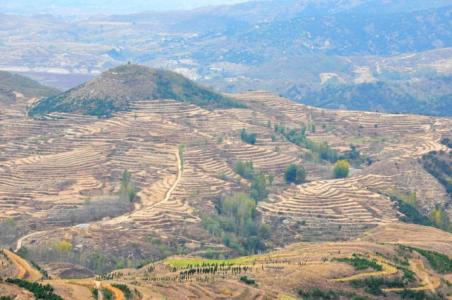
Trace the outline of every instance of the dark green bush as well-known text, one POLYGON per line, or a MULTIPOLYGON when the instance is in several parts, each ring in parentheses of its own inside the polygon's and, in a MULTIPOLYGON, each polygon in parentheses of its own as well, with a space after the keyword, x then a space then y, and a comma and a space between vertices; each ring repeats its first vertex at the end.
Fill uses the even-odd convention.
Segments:
POLYGON ((12 284, 14 284, 20 287, 28 290, 33 293, 36 299, 49 300, 63 300, 63 298, 55 294, 54 293, 54 289, 52 286, 48 285, 43 285, 39 283, 35 282, 30 282, 25 280, 19 279, 12 279, 10 278, 5 281, 12 284))
POLYGON ((123 284, 112 284, 113 287, 117 288, 122 291, 126 299, 132 299, 133 295, 132 291, 131 291, 127 285, 123 284))
POLYGON ((360 280, 355 280, 351 282, 352 286, 356 288, 363 288, 368 293, 374 295, 384 295, 382 288, 404 288, 405 284, 402 279, 399 278, 389 279, 381 277, 371 277, 360 280))
POLYGON ((257 141, 257 134, 253 133, 248 133, 246 129, 242 129, 240 135, 242 141, 246 143, 254 145, 257 141))
POLYGON ((413 247, 408 247, 404 246, 407 248, 415 251, 419 253, 426 258, 429 262, 432 268, 437 272, 443 274, 452 272, 452 259, 447 256, 447 255, 436 252, 413 247))
POLYGON ((285 181, 288 183, 292 183, 299 184, 304 183, 306 179, 306 171, 303 166, 295 165, 296 164, 292 164, 287 167, 287 168, 284 174, 285 181))
POLYGON ((268 226, 260 223, 256 209, 257 205, 256 201, 246 194, 242 193, 238 193, 234 195, 223 199, 217 204, 217 214, 211 215, 203 215, 202 218, 204 227, 213 235, 222 239, 226 246, 236 250, 242 255, 253 254, 267 249, 263 241, 270 237, 270 230, 268 226))
POLYGON ((373 269, 377 271, 381 271, 383 269, 381 265, 375 260, 370 260, 366 258, 358 256, 355 254, 350 258, 338 258, 337 261, 347 263, 351 265, 357 270, 363 270, 369 268, 373 269))
POLYGON ((237 161, 235 165, 235 170, 237 174, 238 174, 242 177, 249 180, 253 179, 254 175, 255 175, 253 163, 252 161, 245 161, 247 162, 241 161, 237 161))
POLYGON ((242 276, 240 277, 240 281, 241 281, 249 285, 255 285, 256 283, 257 282, 253 279, 249 278, 246 276, 242 276))

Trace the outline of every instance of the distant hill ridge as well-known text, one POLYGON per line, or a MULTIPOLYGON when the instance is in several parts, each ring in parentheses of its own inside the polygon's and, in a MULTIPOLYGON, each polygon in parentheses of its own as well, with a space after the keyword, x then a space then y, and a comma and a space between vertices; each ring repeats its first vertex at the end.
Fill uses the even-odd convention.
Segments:
POLYGON ((441 77, 436 77, 430 80, 419 80, 418 82, 398 83, 387 83, 383 81, 361 83, 357 84, 327 84, 318 90, 312 90, 295 87, 290 88, 284 95, 288 97, 307 105, 333 109, 343 108, 343 109, 386 112, 395 113, 409 113, 442 116, 452 116, 452 95, 449 88, 452 77, 448 76, 441 77))
POLYGON ((47 87, 29 78, 19 75, 3 71, 0 71, 0 103, 4 103, 9 104, 15 103, 16 99, 16 95, 14 92, 20 93, 27 97, 45 97, 57 94, 59 91, 53 88, 47 87))
POLYGON ((29 111, 29 116, 41 115, 53 112, 66 112, 108 117, 118 111, 126 111, 130 109, 130 104, 135 101, 165 99, 170 99, 183 102, 187 102, 210 109, 221 108, 236 108, 245 107, 241 103, 206 88, 200 86, 196 83, 174 72, 131 64, 127 64, 105 72, 95 79, 61 94, 41 99, 29 111))

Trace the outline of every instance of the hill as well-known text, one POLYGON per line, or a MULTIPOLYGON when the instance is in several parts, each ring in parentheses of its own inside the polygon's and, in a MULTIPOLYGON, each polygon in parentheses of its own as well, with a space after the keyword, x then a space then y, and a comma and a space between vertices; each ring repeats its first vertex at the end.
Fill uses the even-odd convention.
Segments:
POLYGON ((7 104, 15 103, 17 97, 19 96, 31 98, 32 97, 44 97, 57 94, 58 90, 48 87, 44 86, 37 82, 33 80, 26 77, 11 73, 7 72, 0 71, 0 102, 7 104))
POLYGON ((98 116, 110 116, 115 112, 129 110, 134 102, 146 100, 169 99, 190 103, 211 109, 216 108, 243 107, 243 105, 229 98, 202 87, 179 74, 159 69, 153 69, 142 66, 129 64, 109 70, 93 80, 75 88, 58 95, 45 98, 34 104, 28 112, 30 116, 40 115, 55 112, 77 113, 98 116))
POLYGON ((375 111, 395 113, 408 113, 423 114, 443 116, 452 116, 452 108, 450 104, 452 103, 451 76, 437 76, 433 78, 414 81, 405 81, 391 82, 379 81, 349 84, 343 84, 333 83, 324 85, 318 90, 299 87, 293 87, 286 91, 287 96, 304 104, 327 108, 338 108, 356 110, 375 111))

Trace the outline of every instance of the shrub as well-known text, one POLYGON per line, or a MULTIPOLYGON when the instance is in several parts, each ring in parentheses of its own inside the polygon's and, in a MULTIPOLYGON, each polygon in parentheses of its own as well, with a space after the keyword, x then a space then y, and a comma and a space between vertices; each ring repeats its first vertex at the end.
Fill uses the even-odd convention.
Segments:
POLYGON ((342 291, 328 290, 322 290, 318 288, 314 288, 308 291, 298 290, 298 294, 302 299, 307 300, 338 300, 342 299, 359 300, 365 300, 369 299, 369 298, 365 296, 361 296, 351 292, 342 291))
POLYGON ((122 176, 121 180, 120 193, 120 199, 124 201, 134 202, 136 200, 137 190, 135 185, 133 181, 132 182, 132 177, 131 173, 127 170, 124 170, 122 176))
POLYGON ((447 152, 439 151, 441 152, 434 151, 429 153, 422 156, 421 162, 425 170, 429 172, 433 176, 444 186, 448 194, 452 196, 452 179, 451 181, 452 173, 452 156, 451 152, 447 152))
POLYGON ((102 291, 103 299, 108 300, 112 300, 114 299, 114 295, 113 294, 110 290, 106 289, 102 289, 102 291))
POLYGON ((55 242, 54 246, 55 247, 53 248, 62 253, 69 253, 72 251, 73 247, 72 243, 68 241, 64 240, 60 240, 60 241, 55 242))
POLYGON ((217 206, 218 215, 202 215, 203 226, 213 235, 222 239, 226 246, 236 250, 243 255, 256 253, 265 249, 264 239, 268 238, 270 234, 270 230, 267 225, 260 223, 256 209, 257 205, 256 201, 246 194, 242 193, 238 193, 220 201, 217 206))
POLYGON ((284 177, 287 183, 291 183, 300 184, 305 182, 306 178, 306 171, 303 166, 299 166, 294 164, 290 164, 287 168, 284 174, 284 177))
POLYGON ((12 284, 14 284, 29 291, 34 295, 36 299, 49 300, 63 300, 63 298, 55 294, 54 293, 54 289, 53 287, 49 285, 45 285, 35 282, 30 282, 25 280, 19 279, 12 279, 10 278, 5 281, 12 284))
POLYGON ((267 185, 269 181, 268 177, 264 174, 260 174, 256 176, 255 176, 252 182, 250 190, 250 195, 254 200, 259 201, 263 200, 268 197, 267 185))
POLYGON ((445 209, 437 205, 432 211, 430 215, 431 219, 435 226, 436 227, 447 231, 452 230, 452 227, 449 218, 448 214, 445 209))
POLYGON ((337 178, 344 178, 348 177, 349 173, 349 166, 350 168, 348 161, 344 160, 340 160, 336 162, 334 169, 334 177, 337 178))
POLYGON ((132 292, 127 285, 123 284, 112 284, 112 286, 122 291, 126 299, 132 299, 133 295, 132 292))
POLYGON ((237 161, 235 165, 235 169, 236 173, 240 175, 242 177, 249 180, 253 178, 254 176, 254 169, 253 162, 251 161, 244 162, 242 161, 237 161))
POLYGON ((420 300, 440 300, 444 298, 440 298, 442 297, 431 295, 433 296, 428 295, 425 291, 418 291, 408 290, 406 289, 401 292, 397 293, 400 295, 401 299, 420 300))
POLYGON ((434 226, 433 222, 427 217, 420 212, 417 206, 417 200, 416 193, 407 193, 401 192, 394 190, 387 193, 387 194, 392 201, 397 204, 397 209, 403 214, 398 218, 402 221, 408 223, 418 224, 426 226, 434 226))
POLYGON ((287 128, 282 125, 275 125, 275 132, 282 134, 288 141, 292 143, 310 150, 313 153, 317 154, 320 159, 325 160, 331 162, 336 162, 338 158, 338 153, 334 150, 326 143, 317 143, 309 139, 306 135, 306 128, 294 129, 287 128))
POLYGON ((400 278, 388 279, 380 277, 370 277, 360 280, 355 280, 351 282, 352 286, 356 288, 364 288, 366 292, 375 295, 384 295, 382 288, 404 288, 405 284, 400 278))
POLYGON ((246 129, 242 129, 240 135, 242 141, 246 143, 254 145, 257 141, 257 134, 253 133, 248 133, 246 129))
POLYGON ((240 281, 244 282, 246 284, 251 285, 255 285, 256 283, 256 281, 254 279, 250 278, 249 278, 246 276, 241 276, 240 279, 240 281))
POLYGON ((91 291, 94 299, 98 299, 99 295, 99 292, 97 288, 93 288, 91 291))
POLYGON ((444 137, 441 141, 441 143, 445 145, 449 148, 452 148, 452 139, 447 137, 445 139, 444 137))
POLYGON ((337 259, 337 261, 351 264, 356 270, 363 270, 369 268, 371 268, 377 271, 381 271, 383 269, 381 265, 377 263, 376 259, 370 260, 369 259, 362 257, 358 256, 355 254, 353 254, 352 258, 341 258, 337 259))
POLYGON ((405 247, 411 250, 413 250, 419 253, 426 258, 429 262, 432 268, 439 273, 443 274, 446 273, 451 273, 452 271, 452 259, 447 256, 447 255, 433 251, 426 250, 418 248, 410 247, 405 247))

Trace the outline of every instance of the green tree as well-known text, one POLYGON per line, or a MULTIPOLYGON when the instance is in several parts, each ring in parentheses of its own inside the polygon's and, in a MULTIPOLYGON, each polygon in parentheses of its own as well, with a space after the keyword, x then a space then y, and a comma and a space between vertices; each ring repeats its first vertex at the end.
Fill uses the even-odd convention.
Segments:
POLYGON ((334 169, 334 177, 337 178, 344 178, 348 177, 349 173, 349 170, 350 166, 348 161, 346 160, 340 160, 336 162, 334 169))
POLYGON ((132 202, 136 200, 137 192, 136 186, 132 180, 132 176, 131 174, 128 170, 124 170, 124 171, 122 175, 120 189, 120 200, 124 201, 128 201, 132 202))
POLYGON ((242 129, 240 134, 241 140, 245 142, 245 143, 252 144, 252 145, 256 144, 257 140, 257 134, 253 133, 248 133, 246 129, 242 129))
POLYGON ((287 168, 285 172, 284 177, 287 183, 291 183, 300 184, 305 182, 306 178, 306 171, 303 166, 295 165, 296 164, 292 164, 287 167, 287 168))
POLYGON ((222 238, 223 242, 226 246, 234 249, 244 255, 248 254, 252 254, 265 249, 264 239, 267 239, 270 235, 271 230, 267 225, 261 224, 257 215, 257 202, 248 195, 244 193, 237 193, 220 201, 218 208, 218 215, 203 215, 203 224, 210 233, 218 237, 222 238))
POLYGON ((237 174, 238 174, 242 177, 249 180, 253 178, 254 176, 254 169, 253 162, 251 161, 243 162, 245 161, 237 161, 235 166, 235 170, 237 174))
POLYGON ((269 178, 264 174, 260 174, 256 176, 255 177, 251 185, 250 194, 250 195, 254 200, 259 201, 263 200, 268 197, 267 185, 269 182, 269 178))

